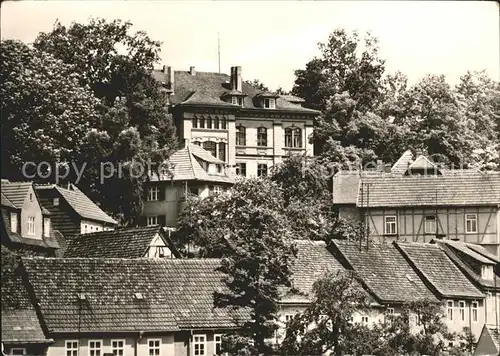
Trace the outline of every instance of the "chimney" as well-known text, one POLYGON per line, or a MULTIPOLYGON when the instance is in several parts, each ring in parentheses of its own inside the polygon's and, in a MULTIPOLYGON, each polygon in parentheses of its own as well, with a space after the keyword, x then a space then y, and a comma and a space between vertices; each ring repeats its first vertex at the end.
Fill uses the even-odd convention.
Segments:
POLYGON ((242 83, 241 70, 242 72, 241 66, 233 66, 235 67, 231 67, 231 89, 233 90, 242 91, 242 83))
POLYGON ((195 68, 194 66, 190 66, 190 75, 195 76, 196 74, 195 68))
POLYGON ((166 66, 164 65, 162 70, 164 75, 165 75, 165 86, 169 93, 173 94, 174 90, 174 71, 171 66, 166 66))

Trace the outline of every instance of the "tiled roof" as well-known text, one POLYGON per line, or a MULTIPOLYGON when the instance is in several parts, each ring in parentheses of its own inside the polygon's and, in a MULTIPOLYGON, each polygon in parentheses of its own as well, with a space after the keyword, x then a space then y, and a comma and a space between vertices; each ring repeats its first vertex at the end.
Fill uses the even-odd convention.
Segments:
POLYGON ((7 197, 2 190, 1 195, 1 205, 6 207, 13 208, 17 208, 7 197))
POLYGON ((176 254, 176 251, 168 237, 164 235, 161 227, 157 226, 141 226, 143 227, 120 228, 110 231, 104 231, 87 234, 83 234, 75 236, 69 242, 63 257, 72 258, 78 257, 85 258, 138 258, 145 257, 145 254, 150 245, 151 241, 158 235, 162 238, 168 247, 176 254))
POLYGON ((72 208, 75 212, 83 218, 111 224, 117 224, 117 222, 102 210, 90 199, 74 185, 72 185, 70 190, 56 185, 37 185, 35 189, 56 189, 59 193, 72 208))
POLYGON ((145 258, 137 259, 23 258, 23 263, 36 296, 40 302, 41 311, 48 328, 54 332, 73 332, 78 330, 90 332, 173 331, 183 328, 227 328, 235 326, 235 320, 244 318, 246 314, 241 311, 231 312, 227 310, 213 307, 213 292, 226 288, 222 280, 223 274, 215 270, 220 264, 220 260, 200 259, 153 259, 145 258), (83 293, 86 299, 78 301, 77 295, 83 293), (140 293, 144 299, 139 300, 134 297, 135 293, 140 293))
POLYGON ((372 294, 382 303, 401 303, 415 301, 422 299, 428 299, 435 300, 435 296, 426 286, 399 251, 392 244, 370 244, 368 250, 364 244, 360 251, 359 243, 340 240, 334 240, 332 245, 352 269, 356 271, 372 294))
POLYGON ((304 99, 297 96, 291 95, 280 95, 280 99, 281 98, 287 101, 294 103, 305 103, 305 101, 304 99))
MULTIPOLYGON (((473 173, 436 176, 383 177, 369 177, 363 178, 363 182, 370 184, 369 193, 369 207, 427 206, 443 206, 496 205, 500 204, 500 172, 492 172, 490 173, 473 173)), ((364 189, 363 194, 358 193, 357 206, 367 207, 368 189, 364 189)))
POLYGON ((333 179, 333 204, 343 205, 344 204, 356 204, 359 190, 361 177, 387 177, 392 176, 388 173, 376 171, 349 171, 340 171, 336 173, 333 179))
MULTIPOLYGON (((193 180, 233 184, 235 181, 235 176, 226 170, 222 173, 213 174, 206 171, 197 159, 198 158, 206 162, 224 165, 226 164, 224 162, 214 157, 207 151, 196 145, 187 145, 186 147, 177 151, 169 157, 169 161, 173 167, 171 173, 164 176, 160 176, 160 180, 173 181, 180 181, 193 180)), ((156 174, 152 174, 151 180, 158 180, 156 174)))
MULTIPOLYGON (((174 78, 174 93, 171 97, 171 104, 177 104, 186 103, 186 100, 195 92, 203 93, 203 96, 191 103, 197 104, 207 102, 207 104, 225 106, 236 106, 220 100, 220 98, 227 92, 231 90, 230 81, 230 76, 222 73, 204 72, 197 71, 195 75, 191 75, 188 71, 175 71, 174 78)), ((253 98, 263 92, 242 81, 242 94, 246 95, 243 100, 245 109, 256 109, 253 98)), ((304 113, 319 114, 314 110, 308 109, 281 98, 276 99, 276 110, 294 111, 304 113)), ((165 83, 167 81, 164 73, 160 70, 154 70, 153 75, 158 82, 165 83)))
POLYGON ((11 182, 1 181, 2 201, 3 206, 3 196, 5 196, 16 208, 21 209, 27 194, 30 188, 34 184, 31 182, 11 182))
POLYGON ((484 298, 484 296, 465 276, 440 247, 435 244, 417 243, 404 243, 394 242, 399 249, 419 272, 433 287, 437 293, 444 297, 484 298))
POLYGON ((212 105, 232 107, 234 108, 238 107, 237 105, 226 102, 223 101, 216 97, 211 96, 203 92, 199 91, 195 91, 185 99, 182 103, 183 104, 202 105, 212 105))
POLYGON ((495 325, 485 325, 485 326, 488 330, 488 332, 495 346, 496 350, 500 353, 500 332, 499 328, 495 325))
POLYGON ((413 155, 411 151, 412 150, 406 150, 394 165, 392 166, 391 171, 393 174, 402 176, 408 169, 413 159, 413 155))
MULTIPOLYGON (((435 240, 439 244, 443 244, 448 245, 457 250, 465 254, 479 262, 485 264, 495 265, 497 262, 490 259, 475 251, 473 245, 471 249, 471 244, 459 241, 443 240, 435 240)), ((477 246, 480 248, 486 250, 481 246, 477 246)))
POLYGON ((409 169, 412 170, 433 170, 437 168, 438 167, 425 156, 421 155, 416 158, 414 162, 410 164, 409 169))
POLYGON ((480 245, 474 244, 468 244, 468 248, 489 259, 497 263, 500 263, 500 258, 497 256, 489 252, 487 249, 480 245))
POLYGON ((22 280, 22 277, 14 272, 2 272, 1 295, 2 308, 1 327, 1 342, 12 344, 33 343, 46 343, 48 341, 44 334, 43 330, 27 291, 22 280))
POLYGON ((321 241, 299 240, 292 240, 297 248, 297 256, 292 266, 292 287, 300 292, 303 296, 294 295, 290 294, 282 297, 282 302, 310 302, 313 284, 319 279, 325 276, 326 273, 333 272, 346 269, 338 261, 328 250, 325 242, 321 241))

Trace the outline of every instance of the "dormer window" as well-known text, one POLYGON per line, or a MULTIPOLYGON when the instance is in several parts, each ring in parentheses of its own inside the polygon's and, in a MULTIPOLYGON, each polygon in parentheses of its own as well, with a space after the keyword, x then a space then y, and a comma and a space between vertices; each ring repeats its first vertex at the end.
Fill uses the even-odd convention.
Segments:
POLYGON ((264 108, 271 109, 275 109, 276 104, 275 102, 275 98, 266 98, 263 100, 263 104, 264 108))
POLYGON ((232 96, 231 98, 231 102, 233 105, 237 105, 243 107, 243 98, 241 97, 236 96, 232 96))
POLYGON ((494 275, 493 270, 493 266, 491 265, 482 265, 481 276, 482 279, 489 280, 493 280, 494 275))
POLYGON ((57 197, 55 198, 53 198, 53 205, 55 206, 59 206, 59 198, 57 197))

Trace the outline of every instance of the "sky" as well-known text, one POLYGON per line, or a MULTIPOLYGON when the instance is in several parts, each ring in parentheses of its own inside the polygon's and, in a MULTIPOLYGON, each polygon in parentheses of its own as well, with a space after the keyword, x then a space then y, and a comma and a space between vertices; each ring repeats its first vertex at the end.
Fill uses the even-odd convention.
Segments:
POLYGON ((218 72, 217 38, 219 33, 221 72, 230 74, 230 66, 241 66, 243 80, 259 79, 272 90, 279 88, 291 89, 295 79, 294 70, 305 68, 306 63, 319 54, 318 43, 326 41, 330 33, 338 27, 363 32, 369 31, 380 40, 380 56, 385 59, 388 73, 400 71, 408 75, 411 84, 428 74, 445 74, 450 84, 456 84, 467 70, 485 70, 495 80, 500 80, 500 16, 498 3, 493 1, 246 1, 86 1, 6 1, 1 4, 1 39, 17 39, 31 44, 39 32, 49 32, 57 20, 67 25, 74 21, 85 23, 92 17, 128 20, 134 24, 133 30, 143 30, 153 39, 162 42, 161 61, 158 66, 169 65, 178 70, 188 70, 191 65, 198 71, 218 72))

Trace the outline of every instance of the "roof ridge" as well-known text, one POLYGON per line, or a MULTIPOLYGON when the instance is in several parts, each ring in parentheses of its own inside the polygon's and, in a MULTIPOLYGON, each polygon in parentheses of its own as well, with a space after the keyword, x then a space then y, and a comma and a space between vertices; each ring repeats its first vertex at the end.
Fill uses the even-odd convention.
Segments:
POLYGON ((194 166, 193 158, 192 153, 190 148, 190 144, 187 144, 186 147, 190 164, 190 167, 192 171, 193 175, 195 178, 196 179, 198 178, 195 171, 194 166))

